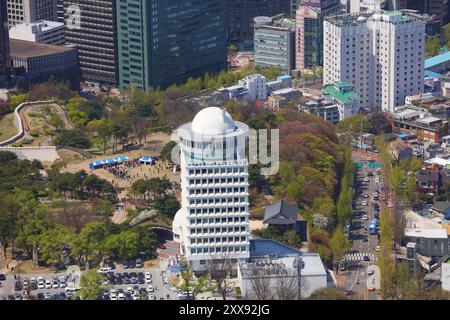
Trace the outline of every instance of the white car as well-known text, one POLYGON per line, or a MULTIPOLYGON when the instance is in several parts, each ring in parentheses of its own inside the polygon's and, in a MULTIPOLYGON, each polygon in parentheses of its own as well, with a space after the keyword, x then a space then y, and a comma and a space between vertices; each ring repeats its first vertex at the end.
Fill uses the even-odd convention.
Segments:
POLYGON ((110 300, 117 300, 117 294, 116 289, 111 289, 110 294, 110 300))
POLYGON ((133 293, 133 289, 131 287, 127 287, 126 290, 126 292, 133 293))
POLYGON ((153 294, 149 294, 148 296, 148 300, 156 300, 156 296, 153 294))
POLYGON ((148 292, 154 292, 154 287, 151 285, 149 285, 148 288, 148 292))
POLYGON ((364 220, 368 220, 368 216, 367 215, 363 215, 362 219, 364 220))
POLYGON ((363 206, 367 206, 368 204, 368 202, 367 201, 363 201, 362 204, 363 206))
POLYGON ((46 280, 45 283, 45 288, 47 289, 51 289, 52 287, 52 282, 50 280, 46 280))
POLYGON ((43 279, 39 279, 41 280, 38 280, 38 289, 45 289, 45 283, 43 279))
POLYGON ((364 198, 368 198, 369 196, 366 192, 363 196, 364 198))
POLYGON ((375 249, 378 253, 380 251, 380 247, 378 244, 375 249))
POLYGON ((367 177, 365 177, 364 180, 364 182, 368 182, 371 180, 367 177))
POLYGON ((125 300, 125 294, 123 292, 119 292, 118 297, 117 295, 117 300, 125 300))
POLYGON ((56 289, 60 287, 58 280, 53 280, 52 287, 52 288, 56 289))
POLYGON ((133 296, 133 300, 140 300, 140 296, 138 291, 134 291, 133 296))
POLYGON ((146 278, 149 277, 151 278, 152 276, 151 272, 147 271, 146 273, 145 271, 145 276, 146 278))
POLYGON ((99 269, 98 272, 98 273, 102 274, 106 274, 112 271, 112 268, 108 267, 103 267, 99 269))

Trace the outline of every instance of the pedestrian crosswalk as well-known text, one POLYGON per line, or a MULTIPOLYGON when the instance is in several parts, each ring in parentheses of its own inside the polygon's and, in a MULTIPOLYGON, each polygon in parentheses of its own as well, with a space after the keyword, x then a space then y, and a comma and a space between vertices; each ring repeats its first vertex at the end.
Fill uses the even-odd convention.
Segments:
POLYGON ((364 256, 368 256, 371 262, 372 261, 376 261, 377 259, 376 255, 373 253, 354 252, 346 255, 342 258, 342 261, 362 261, 364 260, 364 256))

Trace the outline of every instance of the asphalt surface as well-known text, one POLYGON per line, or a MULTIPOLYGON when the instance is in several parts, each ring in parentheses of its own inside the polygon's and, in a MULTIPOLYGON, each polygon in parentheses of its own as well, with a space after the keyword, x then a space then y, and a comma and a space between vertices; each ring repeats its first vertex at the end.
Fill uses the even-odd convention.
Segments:
MULTIPOLYGON (((347 291, 351 291, 350 296, 356 299, 377 300, 377 293, 371 289, 373 288, 377 289, 380 279, 379 269, 370 266, 376 265, 376 247, 379 243, 377 235, 369 235, 368 229, 370 220, 374 219, 374 213, 373 204, 376 203, 380 204, 380 201, 374 201, 372 195, 375 192, 380 193, 380 184, 375 182, 375 177, 379 177, 376 172, 376 168, 370 168, 366 161, 361 168, 357 170, 357 186, 354 204, 352 224, 350 228, 350 239, 352 243, 351 252, 347 255, 350 262, 346 271, 339 271, 340 279, 340 286, 347 291), (374 269, 373 274, 368 277, 368 271, 374 269), (374 173, 371 178, 366 175, 370 172, 374 173), (370 261, 364 261, 364 256, 369 257, 370 261), (367 201, 368 205, 362 205, 363 201, 367 201), (363 215, 367 215, 367 219, 363 219, 363 215), (369 181, 363 181, 367 176, 369 181), (354 213, 362 212, 358 215, 354 213), (368 195, 367 199, 364 195, 368 195)), ((364 157, 353 152, 352 158, 355 163, 360 162, 364 157)), ((370 156, 377 160, 374 154, 370 156)))

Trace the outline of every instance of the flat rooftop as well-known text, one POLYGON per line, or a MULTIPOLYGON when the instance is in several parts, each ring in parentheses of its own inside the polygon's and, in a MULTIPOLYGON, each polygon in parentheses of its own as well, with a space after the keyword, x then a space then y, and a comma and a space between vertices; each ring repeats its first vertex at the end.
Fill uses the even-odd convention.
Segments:
POLYGON ((435 228, 431 229, 417 228, 405 228, 405 236, 408 237, 420 237, 434 239, 448 239, 447 230, 442 228, 440 229, 435 228))
POLYGON ((427 59, 425 61, 425 69, 427 69, 444 63, 450 61, 450 51, 448 51, 444 53, 427 59))
POLYGON ((53 45, 38 43, 27 41, 22 40, 10 39, 10 53, 11 57, 29 58, 38 57, 56 54, 59 54, 71 51, 76 50, 75 48, 53 45))
POLYGON ((354 99, 358 97, 358 95, 355 91, 351 90, 341 90, 338 88, 350 87, 352 83, 346 82, 339 82, 337 83, 324 86, 323 91, 327 94, 336 99, 343 102, 344 103, 351 103, 355 100, 354 99))

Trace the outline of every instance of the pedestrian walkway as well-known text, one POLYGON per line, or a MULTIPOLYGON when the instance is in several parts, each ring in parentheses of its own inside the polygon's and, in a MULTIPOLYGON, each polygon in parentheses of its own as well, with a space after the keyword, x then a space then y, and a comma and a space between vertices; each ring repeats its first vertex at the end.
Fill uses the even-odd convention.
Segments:
POLYGON ((0 274, 6 274, 11 271, 12 268, 16 268, 16 266, 17 266, 19 262, 16 260, 12 260, 12 261, 8 263, 8 265, 1 269, 0 270, 0 274))
POLYGON ((368 256, 371 262, 372 261, 376 261, 377 259, 376 255, 372 253, 368 253, 354 252, 355 253, 350 253, 346 255, 342 258, 342 261, 360 261, 364 260, 364 256, 368 256))

